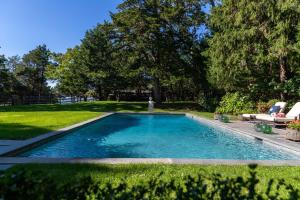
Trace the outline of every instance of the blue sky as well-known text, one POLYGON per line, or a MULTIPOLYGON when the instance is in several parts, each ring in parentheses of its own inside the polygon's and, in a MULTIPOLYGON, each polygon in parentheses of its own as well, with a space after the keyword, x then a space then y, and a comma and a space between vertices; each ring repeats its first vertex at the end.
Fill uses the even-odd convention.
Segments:
POLYGON ((7 56, 19 55, 21 56, 31 50, 40 44, 46 44, 50 50, 57 52, 65 52, 66 49, 79 44, 85 33, 89 29, 93 27, 98 23, 101 23, 105 20, 109 20, 109 11, 115 12, 118 4, 122 2, 122 0, 0 0, 0 54, 4 54, 7 56))

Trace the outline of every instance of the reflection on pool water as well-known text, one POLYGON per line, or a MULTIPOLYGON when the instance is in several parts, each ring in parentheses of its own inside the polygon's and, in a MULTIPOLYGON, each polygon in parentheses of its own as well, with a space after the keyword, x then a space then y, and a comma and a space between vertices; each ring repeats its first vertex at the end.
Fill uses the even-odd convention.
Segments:
POLYGON ((96 122, 73 131, 70 133, 22 154, 21 156, 30 157, 72 158, 153 158, 186 158, 209 159, 227 159, 250 160, 299 160, 299 157, 290 153, 263 143, 259 141, 213 127, 194 120, 183 115, 173 115, 133 114, 114 114, 96 122))

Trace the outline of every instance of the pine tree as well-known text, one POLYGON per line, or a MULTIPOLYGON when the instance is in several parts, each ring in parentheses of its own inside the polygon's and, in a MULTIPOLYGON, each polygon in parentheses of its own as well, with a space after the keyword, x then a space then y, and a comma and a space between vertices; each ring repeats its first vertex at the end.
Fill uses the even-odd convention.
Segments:
POLYGON ((210 19, 210 26, 213 31, 213 35, 209 41, 209 49, 206 53, 210 59, 210 78, 218 87, 223 88, 228 91, 240 90, 246 92, 252 91, 256 96, 260 96, 264 94, 276 96, 279 91, 281 99, 285 99, 288 92, 284 89, 287 82, 295 77, 295 69, 299 67, 299 45, 297 45, 297 34, 299 34, 300 8, 300 2, 297 0, 287 0, 281 1, 271 0, 224 0, 221 5, 213 9, 210 19))

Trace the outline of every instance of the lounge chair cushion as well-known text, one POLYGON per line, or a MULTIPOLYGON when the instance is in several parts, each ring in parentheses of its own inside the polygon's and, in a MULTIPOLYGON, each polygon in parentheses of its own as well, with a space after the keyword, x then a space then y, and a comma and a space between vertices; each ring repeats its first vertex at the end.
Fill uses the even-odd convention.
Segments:
POLYGON ((245 118, 253 118, 257 115, 255 114, 242 114, 242 117, 245 118))
POLYGON ((276 105, 272 106, 268 112, 268 114, 277 113, 281 110, 281 107, 279 106, 274 106, 276 105))
POLYGON ((242 117, 245 118, 250 118, 248 119, 252 118, 256 118, 258 116, 271 116, 268 114, 243 114, 242 117))
POLYGON ((282 113, 283 113, 286 107, 287 103, 285 102, 278 102, 274 105, 276 106, 280 106, 280 108, 281 108, 279 112, 282 113))
POLYGON ((261 116, 257 116, 256 119, 265 121, 276 122, 288 122, 294 120, 294 117, 284 117, 284 118, 272 116, 270 115, 259 115, 261 116))
POLYGON ((298 117, 299 117, 300 113, 300 102, 299 102, 295 104, 292 108, 286 115, 288 117, 295 117, 293 118, 298 117))

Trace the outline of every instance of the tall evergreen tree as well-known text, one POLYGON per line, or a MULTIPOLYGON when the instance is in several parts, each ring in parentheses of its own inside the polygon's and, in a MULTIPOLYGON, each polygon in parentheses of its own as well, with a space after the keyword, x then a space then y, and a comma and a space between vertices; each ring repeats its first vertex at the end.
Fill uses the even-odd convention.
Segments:
POLYGON ((17 85, 17 81, 14 76, 12 72, 9 69, 7 65, 8 60, 6 59, 4 55, 0 55, 0 101, 8 102, 8 101, 12 100, 12 95, 16 93, 16 89, 15 86, 17 85))
POLYGON ((5 65, 6 59, 4 55, 0 55, 0 99, 2 99, 6 98, 8 94, 8 90, 7 90, 9 83, 9 77, 8 70, 7 70, 5 65))
POLYGON ((26 80, 27 86, 31 88, 32 95, 37 95, 38 97, 38 101, 40 101, 40 96, 48 90, 47 86, 45 73, 48 65, 51 63, 50 58, 51 52, 47 49, 46 45, 40 45, 35 48, 35 49, 24 55, 22 60, 23 62, 23 71, 21 70, 20 72, 26 80))
POLYGON ((79 46, 77 46, 72 49, 68 49, 64 55, 59 55, 56 57, 56 61, 59 65, 48 68, 47 74, 47 78, 58 81, 58 85, 57 86, 60 92, 65 95, 77 96, 86 98, 86 94, 89 90, 88 79, 88 69, 83 63, 83 54, 79 46))
POLYGON ((197 0, 138 0, 127 0, 118 7, 120 11, 112 16, 114 25, 115 25, 118 33, 119 39, 123 45, 123 47, 127 54, 128 63, 132 64, 129 68, 133 68, 145 76, 149 77, 153 80, 154 90, 154 96, 156 101, 161 101, 161 82, 167 79, 173 75, 177 75, 181 74, 185 71, 185 67, 190 65, 192 55, 191 53, 195 47, 195 41, 197 45, 197 31, 204 19, 201 9, 202 3, 197 0))
POLYGON ((83 55, 83 61, 84 65, 88 68, 88 76, 90 85, 94 88, 98 95, 99 99, 107 98, 109 93, 120 88, 120 81, 122 81, 122 77, 120 75, 121 65, 118 65, 116 56, 118 52, 118 48, 114 40, 115 36, 115 32, 113 29, 112 24, 106 22, 105 24, 99 25, 93 29, 89 30, 82 41, 81 47, 81 51, 83 55))
POLYGON ((210 59, 210 76, 212 80, 218 87, 223 88, 228 91, 239 90, 246 92, 252 91, 257 97, 265 95, 277 97, 276 94, 280 93, 281 99, 285 99, 287 94, 291 92, 286 90, 286 83, 296 76, 295 70, 299 67, 299 46, 297 46, 297 34, 299 34, 300 8, 300 3, 298 0, 276 1, 263 0, 259 1, 255 0, 223 0, 221 5, 213 9, 210 20, 210 26, 213 31, 213 35, 209 42, 209 49, 207 54, 210 59))

